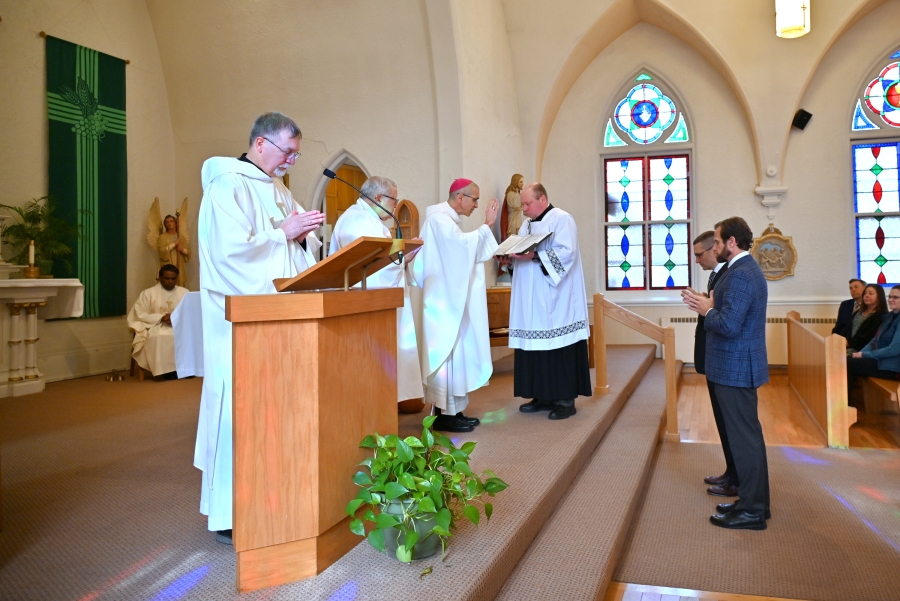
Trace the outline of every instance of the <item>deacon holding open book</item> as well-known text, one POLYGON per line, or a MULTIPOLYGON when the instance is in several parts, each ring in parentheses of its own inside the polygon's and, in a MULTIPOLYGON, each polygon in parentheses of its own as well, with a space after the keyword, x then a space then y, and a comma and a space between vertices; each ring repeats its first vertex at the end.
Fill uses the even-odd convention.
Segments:
MULTIPOLYGON (((539 183, 531 183, 521 193, 523 211, 527 219, 520 229, 517 239, 510 241, 513 272, 510 314, 509 347, 515 349, 514 366, 514 396, 533 399, 520 407, 520 412, 531 413, 547 410, 551 420, 565 419, 576 414, 575 397, 592 395, 587 342, 589 335, 586 296, 575 220, 570 214, 550 204, 544 186, 539 183)), ((505 250, 499 247, 498 254, 505 250)))
POLYGON ((468 405, 468 393, 485 385, 493 373, 488 328, 485 273, 483 263, 491 259, 498 247, 491 229, 496 219, 499 206, 496 197, 489 202, 485 212, 485 223, 472 232, 464 232, 461 227, 461 216, 471 216, 480 199, 479 187, 469 179, 457 179, 451 184, 448 201, 427 207, 421 235, 424 244, 413 266, 413 275, 418 286, 423 287, 423 305, 421 358, 423 379, 426 387, 425 401, 434 405, 438 416, 433 425, 433 429, 454 432, 471 432, 480 421, 463 413, 468 405))

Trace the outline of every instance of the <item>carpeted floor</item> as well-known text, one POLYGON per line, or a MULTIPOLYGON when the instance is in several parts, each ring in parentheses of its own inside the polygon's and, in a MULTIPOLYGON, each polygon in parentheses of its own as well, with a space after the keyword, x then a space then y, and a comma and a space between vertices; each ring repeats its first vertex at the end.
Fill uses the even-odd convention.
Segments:
POLYGON ((728 531, 709 524, 708 519, 719 499, 707 495, 701 477, 722 471, 721 449, 718 445, 663 443, 643 505, 630 533, 630 541, 614 576, 615 581, 683 588, 824 601, 887 601, 900 598, 900 452, 869 449, 841 450, 783 447, 768 447, 773 516, 766 531, 728 531))
MULTIPOLYGON (((234 548, 216 543, 198 509, 200 474, 192 465, 201 380, 106 383, 99 377, 50 384, 44 394, 0 400, 4 529, 0 534, 0 600, 76 600, 80 601, 269 600, 339 601, 412 598, 420 594, 433 601, 471 597, 491 598, 504 581, 470 571, 471 562, 508 574, 518 556, 497 555, 497 548, 513 546, 523 552, 581 467, 570 462, 587 445, 599 443, 598 424, 613 421, 612 403, 629 380, 636 386, 638 367, 652 361, 653 346, 612 349, 609 357, 611 394, 597 399, 578 399, 578 414, 562 422, 549 421, 545 414, 525 415, 516 410, 521 401, 512 397, 511 359, 497 362, 491 385, 472 394, 471 412, 484 420, 475 433, 458 436, 461 441, 478 440, 473 469, 494 468, 511 486, 494 499, 494 519, 478 528, 463 523, 445 561, 403 565, 374 551, 364 541, 317 578, 244 595, 236 594, 234 548), (523 503, 542 514, 523 523, 523 503), (426 578, 419 575, 431 565, 434 572, 426 578)), ((420 430, 423 414, 401 418, 401 432, 420 430)))

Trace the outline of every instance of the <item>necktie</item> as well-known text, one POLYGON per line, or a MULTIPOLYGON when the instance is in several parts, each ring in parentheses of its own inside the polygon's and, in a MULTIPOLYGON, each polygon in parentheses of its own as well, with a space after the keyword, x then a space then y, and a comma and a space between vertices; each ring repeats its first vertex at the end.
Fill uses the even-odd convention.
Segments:
POLYGON ((707 288, 707 294, 709 294, 714 288, 717 283, 721 281, 722 277, 724 276, 728 269, 728 264, 726 263, 720 268, 718 272, 715 272, 710 276, 707 288))

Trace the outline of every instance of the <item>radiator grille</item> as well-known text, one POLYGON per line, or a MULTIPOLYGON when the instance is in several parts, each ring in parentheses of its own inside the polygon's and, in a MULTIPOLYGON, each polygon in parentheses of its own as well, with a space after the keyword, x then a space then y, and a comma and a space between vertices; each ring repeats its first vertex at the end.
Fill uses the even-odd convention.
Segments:
MULTIPOLYGON (((697 321, 697 317, 668 317, 660 319, 662 320, 665 326, 665 320, 669 324, 696 323, 697 321)), ((801 318, 799 322, 807 324, 832 324, 836 323, 836 318, 801 318)), ((782 317, 768 317, 765 323, 772 324, 783 324, 787 323, 787 319, 782 317)))

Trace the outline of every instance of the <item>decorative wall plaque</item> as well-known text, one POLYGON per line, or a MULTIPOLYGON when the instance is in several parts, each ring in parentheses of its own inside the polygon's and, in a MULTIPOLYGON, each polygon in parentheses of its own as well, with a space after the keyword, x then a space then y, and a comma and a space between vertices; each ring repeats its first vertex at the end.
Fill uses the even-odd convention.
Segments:
POLYGON ((792 243, 792 238, 784 235, 770 223, 768 227, 760 237, 754 239, 750 253, 760 266, 767 280, 778 280, 794 274, 794 270, 797 260, 797 252, 792 243))

